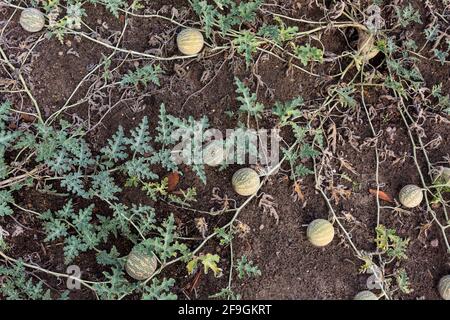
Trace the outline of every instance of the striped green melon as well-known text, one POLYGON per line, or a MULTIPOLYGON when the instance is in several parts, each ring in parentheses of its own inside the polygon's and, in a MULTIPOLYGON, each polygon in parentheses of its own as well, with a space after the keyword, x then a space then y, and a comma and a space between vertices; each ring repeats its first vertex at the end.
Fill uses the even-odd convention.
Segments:
POLYGON ((29 32, 37 32, 41 31, 44 27, 45 23, 45 18, 43 13, 37 9, 33 8, 25 8, 21 13, 19 21, 20 24, 23 28, 24 29, 29 32))
POLYGON ((220 165, 225 160, 225 156, 224 145, 223 140, 214 140, 206 145, 203 150, 203 160, 204 164, 214 167, 220 165))
POLYGON ((378 298, 373 292, 366 290, 364 291, 362 291, 355 295, 354 300, 378 300, 378 298))
POLYGON ((249 196, 254 194, 258 191, 260 184, 260 178, 257 172, 250 168, 242 168, 235 172, 232 178, 232 185, 236 193, 243 196, 249 196))
POLYGON ((185 55, 195 55, 199 53, 203 49, 204 43, 204 39, 202 34, 200 31, 193 29, 190 28, 182 30, 178 35, 177 38, 177 44, 179 51, 185 55))
POLYGON ((314 246, 321 247, 328 245, 333 239, 335 233, 333 225, 329 221, 322 219, 316 219, 309 224, 307 230, 307 238, 314 246))
POLYGON ((445 275, 447 276, 442 277, 440 281, 439 280, 438 289, 440 294, 443 300, 450 300, 450 275, 445 275))
POLYGON ((142 252, 135 247, 134 247, 128 256, 125 267, 128 274, 133 278, 137 280, 143 280, 147 279, 152 276, 155 271, 157 267, 157 260, 155 255, 150 255, 142 252))
POLYGON ((413 208, 419 206, 423 199, 423 193, 421 188, 415 185, 410 184, 403 187, 399 193, 399 197, 400 203, 404 206, 408 208, 413 208))

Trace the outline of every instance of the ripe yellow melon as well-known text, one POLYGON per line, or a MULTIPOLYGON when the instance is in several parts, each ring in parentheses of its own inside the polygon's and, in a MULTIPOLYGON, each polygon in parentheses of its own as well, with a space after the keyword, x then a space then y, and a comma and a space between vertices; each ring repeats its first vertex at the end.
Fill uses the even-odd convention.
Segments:
POLYGON ((438 289, 442 299, 446 300, 450 300, 450 275, 445 275, 447 276, 442 277, 440 281, 439 282, 438 289))
POLYGON ((399 193, 399 197, 400 203, 404 206, 408 208, 413 208, 419 206, 423 199, 423 192, 421 188, 415 185, 410 184, 403 187, 399 193))
POLYGON ((378 300, 378 298, 373 292, 366 290, 358 293, 354 298, 354 300, 378 300))
POLYGON ((322 219, 316 219, 309 224, 307 230, 307 238, 314 246, 321 247, 328 245, 333 239, 335 233, 333 225, 329 221, 322 219))
POLYGON ((125 268, 128 274, 133 278, 137 280, 143 280, 147 279, 152 276, 155 271, 157 267, 157 260, 154 254, 150 255, 142 252, 135 247, 134 247, 128 256, 126 263, 125 268))
POLYGON ((232 185, 236 193, 243 196, 248 196, 252 195, 258 191, 260 184, 260 178, 257 172, 250 168, 242 168, 234 173, 232 180, 232 185))
POLYGON ((45 18, 43 13, 37 9, 33 8, 25 8, 21 13, 19 21, 20 24, 23 28, 24 29, 29 32, 37 32, 41 31, 44 27, 45 23, 45 18))
POLYGON ((203 36, 201 32, 197 30, 188 28, 183 30, 178 34, 177 39, 177 44, 179 51, 185 55, 195 55, 201 52, 203 48, 204 44, 204 40, 203 36))

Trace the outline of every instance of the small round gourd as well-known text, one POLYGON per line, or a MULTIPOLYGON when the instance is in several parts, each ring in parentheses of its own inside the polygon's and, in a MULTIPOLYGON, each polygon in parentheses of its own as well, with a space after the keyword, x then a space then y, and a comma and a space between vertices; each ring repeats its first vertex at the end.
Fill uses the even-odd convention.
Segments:
POLYGON ((135 246, 132 250, 128 256, 125 267, 127 273, 133 278, 137 280, 143 280, 147 279, 152 276, 155 271, 157 267, 157 260, 155 255, 150 255, 139 251, 135 246))
POLYGON ((405 186, 400 190, 399 197, 400 203, 404 206, 408 208, 413 208, 419 206, 423 199, 423 193, 421 188, 415 185, 410 184, 405 186))
POLYGON ((248 196, 252 195, 258 191, 260 184, 260 178, 257 172, 250 168, 242 168, 235 172, 232 178, 232 185, 236 193, 243 196, 248 196))
POLYGON ((354 300, 378 300, 378 298, 373 292, 366 290, 364 291, 362 291, 355 295, 354 300))
POLYGON ((178 35, 177 38, 177 44, 179 51, 185 55, 195 55, 201 52, 203 48, 204 44, 204 39, 202 34, 200 31, 193 29, 190 28, 182 30, 178 35))
POLYGON ((316 219, 309 224, 307 230, 307 237, 311 244, 318 247, 322 247, 328 245, 333 240, 335 233, 334 227, 329 221, 322 219, 316 219))
POLYGON ((366 31, 362 29, 358 29, 358 52, 359 54, 362 58, 364 62, 366 62, 373 58, 379 53, 379 49, 376 47, 375 42, 375 36, 366 31))
POLYGON ((439 282, 438 287, 439 292, 442 299, 446 300, 450 300, 450 275, 445 275, 447 276, 442 277, 439 282))
POLYGON ((214 167, 220 165, 225 159, 225 153, 223 140, 214 140, 206 145, 203 150, 203 161, 206 165, 214 167))
POLYGON ((45 23, 45 18, 43 13, 37 9, 33 8, 25 8, 21 13, 20 17, 19 22, 23 29, 24 29, 29 32, 37 32, 41 31, 44 27, 45 23))

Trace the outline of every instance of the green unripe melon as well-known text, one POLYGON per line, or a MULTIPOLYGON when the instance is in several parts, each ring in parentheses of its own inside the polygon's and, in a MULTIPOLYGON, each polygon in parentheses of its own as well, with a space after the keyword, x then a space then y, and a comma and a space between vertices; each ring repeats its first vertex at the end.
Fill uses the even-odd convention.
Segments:
POLYGON ((258 191, 260 184, 260 178, 257 172, 250 168, 242 168, 235 172, 232 178, 232 185, 236 193, 243 196, 249 196, 254 194, 258 191))
POLYGON ((445 275, 447 276, 442 277, 439 282, 438 287, 439 292, 443 300, 450 300, 450 275, 445 275))
POLYGON ((410 184, 403 187, 399 193, 399 197, 400 203, 404 206, 408 208, 413 208, 419 206, 423 199, 423 192, 421 188, 415 185, 410 184))
POLYGON ((321 247, 328 245, 333 240, 335 233, 333 225, 329 221, 322 219, 316 219, 309 224, 307 230, 307 238, 314 246, 321 247))
POLYGON ((378 298, 373 292, 366 290, 364 291, 362 291, 355 295, 354 300, 378 300, 378 298))
POLYGON ((188 28, 183 30, 178 34, 177 39, 177 44, 179 51, 185 55, 195 55, 200 53, 203 48, 204 44, 204 40, 203 36, 201 32, 194 29, 188 28))
POLYGON ((137 280, 143 280, 147 279, 152 276, 155 271, 157 267, 157 257, 153 254, 150 255, 141 251, 134 247, 128 256, 127 259, 125 268, 127 273, 133 278, 137 280))
POLYGON ((19 22, 23 29, 24 29, 29 32, 37 32, 41 31, 44 27, 45 23, 45 18, 43 13, 37 9, 33 8, 25 8, 21 13, 20 17, 19 22))

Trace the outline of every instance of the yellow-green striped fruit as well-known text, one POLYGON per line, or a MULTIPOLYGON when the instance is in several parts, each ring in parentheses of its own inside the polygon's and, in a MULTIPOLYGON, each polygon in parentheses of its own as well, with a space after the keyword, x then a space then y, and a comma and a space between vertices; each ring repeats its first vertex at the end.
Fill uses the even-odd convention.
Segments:
POLYGON ((450 275, 445 275, 439 282, 438 289, 442 299, 446 300, 450 300, 450 275))
POLYGON ((195 55, 201 52, 203 48, 204 44, 204 40, 203 36, 201 32, 197 30, 188 28, 183 30, 178 34, 177 39, 177 44, 179 51, 185 55, 195 55))
POLYGON ((307 230, 307 238, 314 246, 321 247, 328 245, 333 239, 335 233, 333 225, 329 221, 322 219, 316 219, 309 224, 307 230))
POLYGON ((224 145, 223 140, 214 140, 206 145, 203 150, 203 160, 204 164, 214 167, 219 165, 225 160, 225 156, 224 145))
POLYGON ((154 254, 150 255, 142 252, 134 248, 130 253, 127 258, 126 265, 125 267, 128 274, 133 278, 137 280, 143 280, 147 279, 152 276, 155 271, 157 267, 157 260, 154 254))
POLYGON ((366 290, 364 291, 362 291, 355 295, 354 300, 378 300, 378 298, 373 292, 366 290))
POLYGON ((249 196, 254 194, 258 191, 260 184, 260 178, 257 172, 250 168, 242 168, 235 172, 232 178, 232 185, 236 193, 243 196, 249 196))
POLYGON ((45 23, 45 18, 43 13, 37 9, 33 8, 25 8, 21 13, 19 21, 20 24, 23 28, 24 29, 29 32, 37 32, 41 31, 44 27, 45 23))
POLYGON ((401 204, 406 207, 409 208, 413 208, 419 206, 423 199, 423 193, 421 188, 415 185, 405 185, 401 190, 399 194, 399 199, 401 204))

